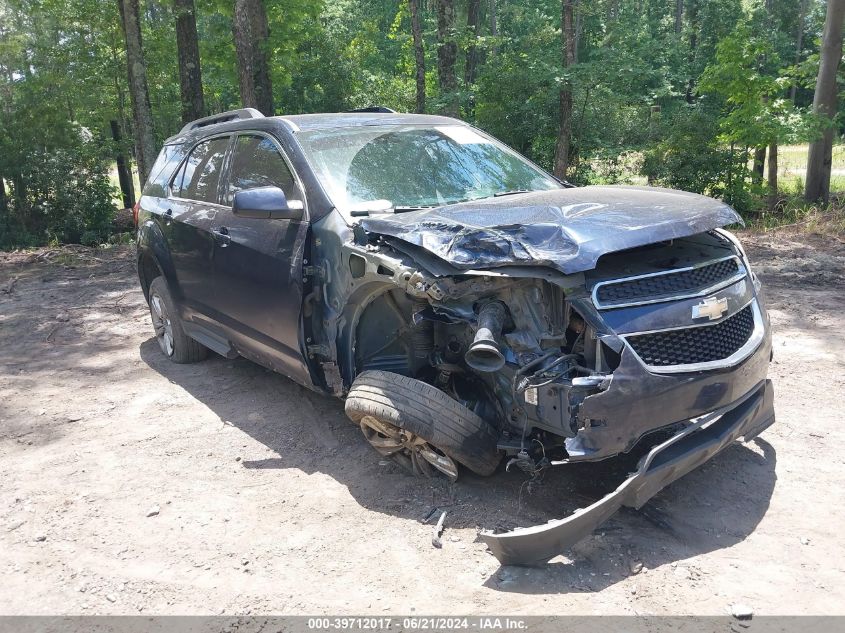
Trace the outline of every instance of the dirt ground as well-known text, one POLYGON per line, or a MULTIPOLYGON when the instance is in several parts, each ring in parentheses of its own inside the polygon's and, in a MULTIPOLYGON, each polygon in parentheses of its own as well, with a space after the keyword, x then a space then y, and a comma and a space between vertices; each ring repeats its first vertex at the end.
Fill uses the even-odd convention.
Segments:
POLYGON ((845 242, 802 235, 744 236, 763 283, 775 329, 776 424, 750 445, 737 444, 660 493, 641 511, 623 510, 593 536, 542 568, 501 567, 476 538, 477 526, 527 525, 559 517, 593 500, 618 481, 620 466, 605 465, 555 469, 529 490, 523 473, 501 471, 489 480, 466 476, 456 484, 415 480, 381 461, 343 414, 341 402, 315 395, 248 361, 215 357, 196 365, 176 366, 160 355, 135 275, 131 248, 93 251, 81 247, 0 255, 0 614, 489 614, 727 614, 732 604, 745 603, 757 614, 845 614, 845 336, 845 242), (432 526, 419 521, 435 507, 448 510, 442 550, 431 547, 432 526))

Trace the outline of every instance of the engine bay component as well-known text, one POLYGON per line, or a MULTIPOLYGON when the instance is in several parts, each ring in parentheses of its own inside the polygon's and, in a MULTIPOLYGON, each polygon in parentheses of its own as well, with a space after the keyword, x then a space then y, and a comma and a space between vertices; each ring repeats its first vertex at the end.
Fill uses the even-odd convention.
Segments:
POLYGON ((478 318, 478 328, 477 333, 465 356, 466 364, 480 372, 495 372, 501 369, 505 363, 505 359, 498 341, 501 336, 507 312, 505 305, 500 301, 491 301, 486 303, 479 309, 478 318))

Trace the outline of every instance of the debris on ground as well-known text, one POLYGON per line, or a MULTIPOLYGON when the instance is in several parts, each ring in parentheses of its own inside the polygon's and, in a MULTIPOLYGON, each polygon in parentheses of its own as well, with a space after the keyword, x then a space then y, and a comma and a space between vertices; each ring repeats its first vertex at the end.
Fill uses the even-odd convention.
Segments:
POLYGON ((748 620, 752 619, 753 615, 753 611, 751 607, 747 605, 740 603, 735 604, 731 605, 731 615, 735 618, 739 620, 748 620))
POLYGON ((432 538, 432 545, 437 548, 442 548, 442 542, 440 538, 443 532, 445 519, 447 515, 447 511, 443 511, 436 525, 434 530, 434 534, 432 538))

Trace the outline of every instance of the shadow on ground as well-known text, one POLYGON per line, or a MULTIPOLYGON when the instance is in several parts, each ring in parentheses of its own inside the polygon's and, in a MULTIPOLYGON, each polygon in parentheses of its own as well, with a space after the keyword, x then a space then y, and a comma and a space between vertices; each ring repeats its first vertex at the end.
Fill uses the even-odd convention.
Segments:
MULTIPOLYGON (((449 528, 509 528, 536 524, 564 516, 612 491, 635 466, 631 458, 548 470, 541 482, 531 482, 525 473, 500 470, 489 479, 466 474, 454 486, 443 480, 416 480, 393 464, 382 461, 344 414, 342 401, 310 392, 287 379, 246 360, 227 360, 214 355, 199 365, 175 365, 163 357, 153 337, 140 345, 140 357, 154 370, 181 387, 221 418, 275 452, 275 458, 241 461, 246 469, 298 469, 306 473, 323 472, 345 486, 362 508, 412 520, 421 520, 436 508, 449 510, 449 528)), ((734 444, 702 467, 666 488, 639 511, 626 509, 611 518, 598 532, 540 569, 501 568, 484 581, 485 586, 503 591, 527 593, 566 593, 599 591, 629 576, 639 562, 647 569, 734 545, 752 533, 766 513, 776 480, 776 454, 773 447, 760 438, 751 445, 734 444)))

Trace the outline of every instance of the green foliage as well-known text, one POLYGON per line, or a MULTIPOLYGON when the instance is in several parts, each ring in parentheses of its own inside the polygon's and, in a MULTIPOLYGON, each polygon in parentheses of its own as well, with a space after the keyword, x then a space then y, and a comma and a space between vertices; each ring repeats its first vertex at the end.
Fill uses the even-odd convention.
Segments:
POLYGON ((726 187, 725 176, 736 160, 732 158, 730 148, 718 142, 715 132, 718 125, 717 111, 702 105, 680 107, 673 112, 665 114, 658 124, 662 129, 662 138, 651 146, 644 154, 643 172, 651 183, 718 197, 724 195, 726 187))
POLYGON ((796 108, 783 96, 791 83, 787 78, 778 76, 776 72, 780 62, 771 39, 766 33, 755 30, 747 23, 741 23, 734 32, 719 43, 714 63, 708 66, 702 75, 701 88, 725 99, 728 110, 719 123, 723 140, 753 147, 796 140, 807 134, 806 113, 796 108))
POLYGON ((79 134, 75 143, 47 150, 36 147, 26 151, 19 182, 25 183, 25 190, 14 190, 13 205, 0 224, 0 246, 31 245, 51 242, 97 244, 107 239, 115 209, 112 202, 115 192, 108 177, 100 146, 84 134, 79 134))
MULTIPOLYGON (((577 183, 647 182, 720 196, 744 211, 758 206, 762 190, 749 175, 747 148, 775 143, 803 142, 819 132, 820 123, 807 113, 812 100, 825 7, 823 0, 810 0, 802 23, 798 0, 684 0, 681 23, 676 25, 674 0, 598 0, 576 3, 577 61, 563 73, 560 0, 481 1, 478 38, 468 24, 468 0, 454 0, 456 23, 451 37, 458 45, 456 94, 442 94, 437 83, 436 2, 420 1, 428 111, 439 112, 448 100, 458 97, 464 118, 500 138, 548 170, 552 168, 559 125, 559 89, 571 85, 573 101, 570 180, 577 183), (465 80, 466 52, 474 46, 478 61, 474 81, 465 80), (804 45, 795 50, 799 29, 804 45)), ((132 153, 132 121, 122 32, 116 0, 0 0, 0 174, 8 194, 8 211, 0 210, 0 246, 74 240, 94 243, 116 238, 108 236, 112 192, 107 177, 116 152, 132 153), (110 141, 109 121, 118 121, 125 137, 120 148, 110 141)), ((415 60, 407 0, 264 0, 270 29, 269 52, 276 110, 280 114, 342 110, 379 104, 406 112, 415 109, 415 60)), ((171 0, 143 0, 141 20, 155 135, 159 142, 181 129, 175 21, 171 0)), ((232 24, 232 0, 195 0, 205 100, 210 113, 240 107, 232 24)))

